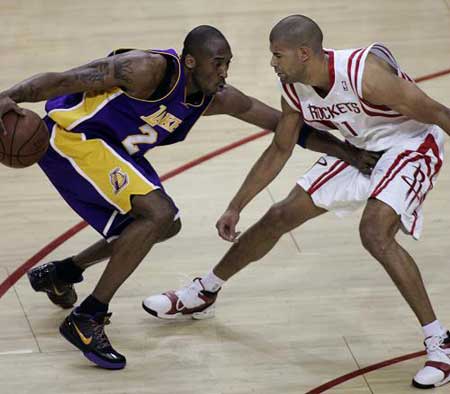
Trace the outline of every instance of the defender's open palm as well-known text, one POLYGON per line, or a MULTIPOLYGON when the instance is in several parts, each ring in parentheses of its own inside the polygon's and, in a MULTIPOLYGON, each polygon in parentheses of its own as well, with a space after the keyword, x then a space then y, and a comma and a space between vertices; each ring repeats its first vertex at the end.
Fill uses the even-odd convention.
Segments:
POLYGON ((236 226, 239 221, 239 213, 234 210, 228 209, 220 218, 216 224, 217 229, 220 237, 225 240, 231 242, 236 242, 240 232, 236 232, 236 226))

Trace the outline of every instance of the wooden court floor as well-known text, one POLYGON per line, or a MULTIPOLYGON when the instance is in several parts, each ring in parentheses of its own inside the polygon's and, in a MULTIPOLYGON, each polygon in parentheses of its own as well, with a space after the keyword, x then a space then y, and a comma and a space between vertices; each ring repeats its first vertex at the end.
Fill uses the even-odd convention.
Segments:
MULTIPOLYGON (((343 220, 328 214, 287 235, 265 259, 249 267, 226 285, 220 294, 215 320, 172 323, 154 320, 141 309, 141 300, 148 295, 186 284, 195 276, 205 274, 229 246, 218 238, 213 226, 255 160, 271 140, 267 135, 169 179, 165 185, 181 209, 184 226, 178 237, 156 247, 118 293, 111 304, 112 324, 107 330, 114 346, 128 357, 127 369, 113 373, 95 368, 58 335, 58 327, 67 313, 51 305, 43 294, 34 293, 24 277, 0 297, 0 394, 101 393, 157 393, 268 394, 283 393, 398 394, 418 392, 410 386, 411 378, 424 361, 418 356, 375 370, 321 390, 314 388, 343 375, 387 360, 422 350, 420 326, 380 266, 362 249, 358 236, 359 213, 343 220)), ((110 1, 0 0, 0 90, 35 73, 69 68, 101 56, 118 47, 157 48, 181 48, 184 35, 199 23, 218 27, 230 41, 234 56, 228 82, 278 108, 280 95, 269 63, 268 32, 281 17, 300 12, 315 19, 324 31, 326 48, 360 47, 378 40, 388 45, 410 76, 419 77, 450 69, 449 0, 276 1, 147 1, 120 2, 110 1)), ((80 221, 58 196, 37 166, 18 171, 2 167, 0 171, 0 284, 43 247, 80 221)), ((449 281, 450 167, 444 163, 437 185, 426 199, 424 236, 418 243, 400 235, 401 241, 418 261, 439 318, 450 327, 449 281)), ((148 157, 162 175, 194 159, 261 130, 227 117, 213 117, 201 120, 184 143, 151 151, 148 157)), ((243 213, 240 228, 245 229, 265 212, 272 203, 284 197, 302 173, 317 159, 318 155, 298 148, 282 174, 243 213)), ((99 238, 89 227, 74 235, 41 261, 73 255, 99 238)), ((438 100, 450 106, 450 75, 444 75, 421 82, 422 89, 438 100)), ((81 299, 90 293, 103 267, 98 265, 86 272, 84 283, 77 287, 81 299)), ((24 105, 43 115, 43 104, 24 105)), ((434 391, 448 394, 450 385, 434 391)))

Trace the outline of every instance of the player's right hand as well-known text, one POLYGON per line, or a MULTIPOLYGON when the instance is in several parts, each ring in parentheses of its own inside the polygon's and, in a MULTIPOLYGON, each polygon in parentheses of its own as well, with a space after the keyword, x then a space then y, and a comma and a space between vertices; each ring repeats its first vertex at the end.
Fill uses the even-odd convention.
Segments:
POLYGON ((217 222, 216 227, 218 231, 219 236, 223 239, 230 242, 236 242, 240 234, 241 233, 236 231, 236 226, 239 221, 239 212, 235 210, 228 208, 224 213, 217 222))
POLYGON ((383 152, 378 152, 368 151, 361 149, 355 147, 349 164, 355 167, 365 175, 371 175, 372 172, 383 152))
POLYGON ((12 100, 9 96, 0 94, 0 133, 7 134, 7 131, 2 121, 3 115, 10 111, 14 111, 15 112, 21 116, 24 116, 25 114, 22 108, 20 108, 16 102, 12 100))

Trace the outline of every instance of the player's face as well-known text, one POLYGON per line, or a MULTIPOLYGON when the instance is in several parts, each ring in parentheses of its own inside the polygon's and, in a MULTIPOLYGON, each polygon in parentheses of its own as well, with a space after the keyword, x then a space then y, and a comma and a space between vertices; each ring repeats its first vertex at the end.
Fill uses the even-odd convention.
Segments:
POLYGON ((232 55, 230 48, 226 42, 219 41, 214 45, 212 45, 206 53, 196 58, 196 65, 193 74, 194 81, 200 90, 206 95, 213 95, 222 88, 228 75, 228 71, 232 55))
POLYGON ((305 72, 305 66, 299 56, 298 49, 290 47, 282 42, 278 41, 272 41, 270 44, 270 51, 272 52, 271 65, 282 83, 287 83, 302 82, 305 72))

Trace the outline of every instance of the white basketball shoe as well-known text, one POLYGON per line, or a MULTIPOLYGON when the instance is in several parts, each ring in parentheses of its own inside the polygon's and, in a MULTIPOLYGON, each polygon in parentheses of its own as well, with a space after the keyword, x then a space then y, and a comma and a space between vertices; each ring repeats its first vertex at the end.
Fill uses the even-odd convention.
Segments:
POLYGON ((180 320, 193 319, 200 320, 214 317, 215 313, 215 303, 218 292, 213 293, 205 290, 200 278, 195 278, 191 284, 175 291, 171 290, 164 293, 148 297, 143 301, 142 305, 145 310, 152 315, 161 319, 180 320))
POLYGON ((441 386, 449 382, 450 380, 450 351, 449 347, 450 341, 449 333, 447 331, 446 337, 438 336, 434 336, 426 338, 424 343, 427 351, 427 360, 424 367, 420 370, 417 373, 413 379, 412 383, 415 387, 423 389, 429 389, 441 386))

